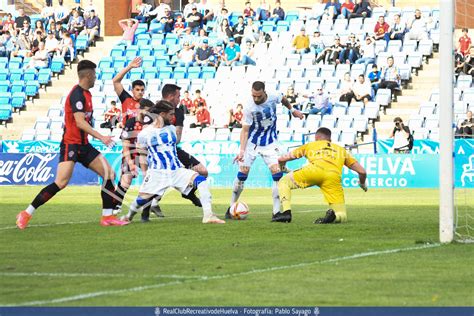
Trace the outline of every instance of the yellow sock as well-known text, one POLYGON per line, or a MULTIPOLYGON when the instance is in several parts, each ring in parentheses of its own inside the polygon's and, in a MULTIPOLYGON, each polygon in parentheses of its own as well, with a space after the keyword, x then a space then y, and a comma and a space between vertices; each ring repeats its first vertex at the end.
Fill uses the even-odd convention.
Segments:
POLYGON ((331 207, 334 211, 335 212, 336 218, 335 222, 338 223, 346 222, 347 221, 347 217, 346 208, 345 204, 330 204, 330 209, 331 207))
POLYGON ((299 187, 290 179, 289 175, 285 175, 278 183, 278 188, 280 199, 280 201, 282 205, 282 210, 284 211, 291 210, 291 191, 292 189, 296 189, 299 187))

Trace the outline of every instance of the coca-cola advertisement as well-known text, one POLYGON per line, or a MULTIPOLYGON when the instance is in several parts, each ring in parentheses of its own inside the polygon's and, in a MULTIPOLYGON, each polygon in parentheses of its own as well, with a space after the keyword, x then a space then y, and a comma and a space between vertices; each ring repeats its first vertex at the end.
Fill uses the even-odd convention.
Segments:
MULTIPOLYGON (((57 167, 59 161, 58 154, 22 153, 14 154, 4 153, 0 153, 0 185, 43 185, 51 183, 55 179, 57 167)), ((97 184, 99 179, 95 173, 85 168, 81 165, 77 164, 72 177, 69 183, 78 185, 97 184)))

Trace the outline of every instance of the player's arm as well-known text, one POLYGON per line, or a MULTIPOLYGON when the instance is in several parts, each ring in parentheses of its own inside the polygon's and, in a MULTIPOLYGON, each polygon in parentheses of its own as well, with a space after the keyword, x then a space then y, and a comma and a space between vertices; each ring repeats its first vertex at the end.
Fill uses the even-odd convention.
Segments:
POLYGON ((365 169, 356 161, 357 162, 355 162, 349 166, 349 170, 350 169, 358 173, 359 177, 359 184, 361 188, 365 191, 368 189, 366 184, 367 174, 365 169))
POLYGON ((98 139, 107 146, 113 146, 114 143, 112 139, 112 136, 105 136, 101 134, 94 129, 92 127, 85 119, 85 113, 83 112, 77 112, 73 113, 76 124, 76 126, 81 130, 97 139, 98 139))
POLYGON ((283 155, 278 158, 279 163, 281 163, 283 164, 289 161, 291 161, 297 159, 298 159, 304 156, 306 152, 306 145, 302 145, 294 150, 283 155))
POLYGON ((124 90, 123 86, 121 82, 125 76, 131 69, 140 67, 142 62, 142 61, 141 57, 137 57, 131 62, 114 77, 113 80, 114 89, 117 95, 120 96, 124 90))
POLYGON ((295 109, 287 99, 287 98, 283 96, 281 102, 284 106, 288 108, 294 117, 297 117, 303 120, 304 116, 299 110, 295 109))

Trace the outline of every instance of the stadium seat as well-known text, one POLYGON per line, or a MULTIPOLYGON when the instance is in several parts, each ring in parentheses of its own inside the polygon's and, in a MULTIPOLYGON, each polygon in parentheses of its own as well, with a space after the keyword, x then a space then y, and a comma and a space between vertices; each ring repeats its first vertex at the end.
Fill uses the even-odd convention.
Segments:
POLYGON ((356 132, 352 131, 348 130, 350 131, 342 131, 339 137, 339 143, 343 144, 344 146, 347 145, 351 146, 355 144, 353 143, 356 143, 356 132))
POLYGON ((216 130, 215 139, 217 141, 228 141, 230 136, 230 132, 229 129, 225 128, 221 128, 216 130))
POLYGON ((158 78, 162 80, 165 79, 170 79, 172 77, 173 69, 170 67, 161 67, 159 70, 158 78))
POLYGON ((51 62, 51 70, 53 73, 58 75, 63 72, 65 64, 65 62, 64 58, 60 57, 54 57, 51 62))
POLYGON ((112 49, 110 55, 112 57, 122 57, 124 54, 125 46, 121 45, 120 46, 116 46, 113 48, 112 49))
POLYGON ((51 69, 45 68, 43 68, 39 70, 38 75, 38 80, 39 84, 44 86, 48 85, 51 80, 52 73, 51 69))
POLYGON ((141 33, 143 34, 138 34, 136 37, 135 35, 134 44, 141 48, 143 46, 149 45, 150 43, 150 35, 147 33, 141 33))
POLYGON ((139 49, 138 56, 142 57, 142 58, 151 56, 153 52, 153 48, 149 45, 142 45, 144 46, 140 46, 139 49))
POLYGON ((35 140, 35 135, 36 131, 33 129, 26 129, 28 130, 24 130, 21 137, 21 140, 27 141, 31 141, 35 140))
POLYGON ((201 67, 198 66, 196 67, 193 66, 188 68, 188 74, 187 78, 191 79, 191 80, 195 79, 199 79, 201 74, 201 67))
POLYGON ((435 118, 430 118, 425 120, 425 124, 424 127, 431 131, 431 130, 438 129, 439 125, 439 119, 435 118))
POLYGON ((10 87, 10 83, 11 84, 9 80, 5 79, 6 80, 1 80, 0 83, 0 92, 9 92, 10 87))
POLYGON ((338 118, 333 115, 324 115, 322 118, 321 123, 321 127, 325 127, 331 129, 332 129, 335 127, 337 119, 338 118))
POLYGON ((19 80, 11 83, 10 91, 11 93, 20 92, 24 92, 25 86, 25 82, 23 80, 19 80))
MULTIPOLYGON (((35 80, 31 80, 33 81, 27 81, 26 85, 25 90, 24 90, 27 96, 33 98, 37 96, 40 86, 39 82, 35 80)), ((21 92, 23 91, 19 91, 17 92, 21 92)))
POLYGON ((76 40, 75 45, 76 50, 80 52, 83 52, 87 50, 88 49, 89 39, 88 35, 79 35, 76 40))
POLYGON ((23 80, 23 70, 21 69, 10 69, 10 74, 9 79, 11 82, 23 80))
MULTIPOLYGON (((215 76, 216 72, 215 67, 203 67, 202 70, 201 75, 202 79, 213 79, 215 76)), ((249 67, 249 69, 257 69, 254 67, 249 67)))
POLYGON ((337 122, 337 128, 341 130, 346 130, 351 128, 353 123, 353 119, 352 116, 349 115, 345 116, 340 116, 337 122))
POLYGON ((368 127, 368 120, 366 116, 362 115, 357 115, 359 116, 354 116, 354 119, 352 127, 355 130, 360 133, 364 133, 367 131, 368 127))

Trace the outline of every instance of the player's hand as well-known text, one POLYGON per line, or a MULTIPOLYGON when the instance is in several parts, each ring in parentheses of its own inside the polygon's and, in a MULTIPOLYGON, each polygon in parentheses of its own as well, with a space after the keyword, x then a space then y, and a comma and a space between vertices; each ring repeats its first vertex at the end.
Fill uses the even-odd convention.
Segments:
POLYGON ((111 136, 102 136, 102 138, 100 140, 103 144, 110 148, 113 148, 115 146, 115 142, 113 141, 113 137, 111 136))
POLYGON ((242 149, 236 157, 235 157, 233 161, 234 163, 239 162, 243 162, 244 153, 245 153, 242 149))
POLYGON ((366 184, 367 183, 360 183, 359 181, 359 185, 364 192, 367 192, 368 188, 366 184))
POLYGON ((304 115, 301 111, 297 110, 294 110, 292 113, 293 116, 298 118, 300 119, 304 119, 304 115))
POLYGON ((139 175, 138 174, 138 168, 134 163, 133 161, 129 161, 128 165, 129 167, 130 172, 135 176, 139 175))
POLYGON ((141 66, 142 62, 142 58, 141 57, 137 57, 132 60, 132 61, 129 65, 130 68, 137 68, 141 66))

